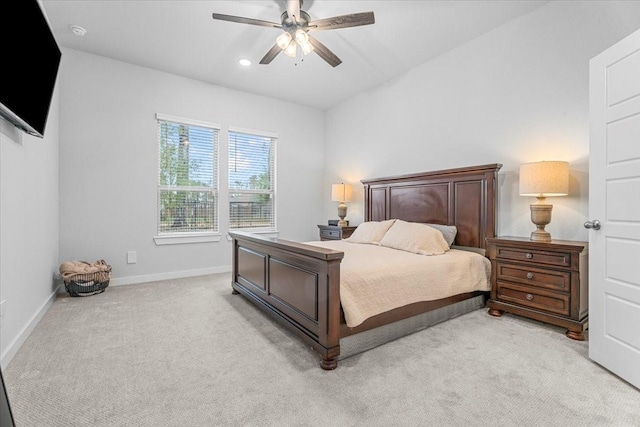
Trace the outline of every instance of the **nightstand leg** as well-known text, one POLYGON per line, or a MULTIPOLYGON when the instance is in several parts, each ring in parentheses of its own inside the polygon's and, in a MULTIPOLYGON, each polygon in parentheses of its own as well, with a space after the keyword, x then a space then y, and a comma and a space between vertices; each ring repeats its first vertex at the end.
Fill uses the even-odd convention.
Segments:
POLYGON ((504 311, 493 308, 491 308, 488 310, 488 314, 492 315, 490 316, 501 317, 503 314, 503 312, 504 311))
POLYGON ((580 331, 576 331, 568 330, 567 331, 565 334, 567 337, 572 339, 580 341, 584 341, 585 339, 584 333, 580 331))
POLYGON ((337 358, 321 358, 321 360, 320 365, 323 370, 332 370, 337 368, 337 358))

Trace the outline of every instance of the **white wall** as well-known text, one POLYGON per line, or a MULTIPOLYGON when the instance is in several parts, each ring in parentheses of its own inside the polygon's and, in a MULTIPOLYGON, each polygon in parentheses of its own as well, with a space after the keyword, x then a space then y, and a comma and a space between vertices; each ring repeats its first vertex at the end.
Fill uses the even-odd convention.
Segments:
MULTIPOLYGON (((63 49, 60 107, 60 260, 106 260, 113 268, 114 283, 132 283, 167 277, 228 270, 231 264, 231 246, 225 237, 228 214, 223 197, 220 204, 222 242, 158 246, 154 242, 157 224, 157 130, 155 114, 159 113, 205 121, 222 125, 221 139, 225 140, 228 125, 279 133, 277 149, 277 223, 281 238, 308 240, 317 238, 317 223, 322 220, 322 196, 324 116, 321 111, 228 89, 73 50, 63 49), (137 251, 137 264, 126 264, 126 251, 137 251)), ((223 189, 227 183, 226 149, 220 151, 220 184, 223 189)))
POLYGON ((640 27, 640 2, 574 2, 556 1, 496 29, 412 70, 408 73, 372 91, 360 95, 328 111, 326 115, 326 153, 341 153, 325 163, 325 216, 336 217, 336 208, 328 193, 329 183, 342 181, 354 183, 358 193, 358 200, 349 204, 348 218, 356 225, 363 220, 361 179, 480 164, 501 163, 498 235, 528 236, 535 227, 530 221, 529 203, 536 199, 518 196, 518 170, 522 163, 545 160, 564 160, 570 162, 570 196, 546 199, 554 204, 552 223, 547 228, 555 239, 588 240, 582 224, 588 217, 588 157, 589 153, 588 90, 588 63, 589 59, 640 27))
POLYGON ((58 89, 56 89, 50 110, 44 138, 37 138, 20 131, 8 122, 0 118, 0 301, 4 301, 4 314, 0 319, 0 365, 5 368, 15 353, 53 301, 57 284, 54 278, 58 271, 58 157, 59 138, 58 89))

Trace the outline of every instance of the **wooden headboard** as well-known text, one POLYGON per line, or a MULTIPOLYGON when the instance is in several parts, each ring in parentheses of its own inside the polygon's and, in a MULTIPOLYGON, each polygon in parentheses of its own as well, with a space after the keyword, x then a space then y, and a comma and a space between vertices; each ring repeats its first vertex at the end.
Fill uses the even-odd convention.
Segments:
POLYGON ((362 180, 364 187, 365 221, 378 221, 390 219, 400 219, 412 222, 454 225, 458 228, 454 245, 473 247, 486 249, 486 238, 495 236, 497 225, 497 176, 502 164, 489 164, 476 166, 372 179, 362 180))

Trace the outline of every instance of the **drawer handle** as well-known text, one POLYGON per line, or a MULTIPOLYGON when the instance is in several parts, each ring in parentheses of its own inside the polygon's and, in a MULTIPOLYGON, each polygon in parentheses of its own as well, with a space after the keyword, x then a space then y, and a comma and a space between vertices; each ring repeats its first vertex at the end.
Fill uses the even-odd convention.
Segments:
POLYGON ((527 259, 529 259, 533 258, 533 255, 530 253, 526 253, 526 255, 525 255, 527 259))
POLYGON ((526 297, 527 300, 529 301, 533 300, 533 295, 531 294, 527 294, 526 297))
POLYGON ((528 272, 526 276, 528 280, 529 279, 531 279, 535 276, 534 275, 532 272, 528 272))

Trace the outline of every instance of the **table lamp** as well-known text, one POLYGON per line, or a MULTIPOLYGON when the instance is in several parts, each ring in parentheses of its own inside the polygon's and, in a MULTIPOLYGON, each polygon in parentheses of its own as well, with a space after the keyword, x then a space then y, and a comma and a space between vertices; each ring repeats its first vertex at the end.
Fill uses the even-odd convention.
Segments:
POLYGON ((345 219, 347 212, 347 206, 345 202, 351 201, 353 192, 352 191, 352 186, 348 184, 341 183, 339 184, 332 184, 332 201, 336 201, 339 202, 338 209, 338 215, 340 219, 338 223, 339 227, 344 227, 348 225, 345 219))
POLYGON ((538 200, 530 205, 531 215, 531 221, 536 225, 537 229, 531 233, 530 240, 534 241, 547 242, 551 241, 551 234, 545 230, 545 226, 550 224, 553 205, 545 203, 546 197, 559 196, 564 196, 568 194, 568 163, 561 161, 544 161, 524 164, 520 167, 520 175, 519 190, 521 196, 534 196, 538 200))

